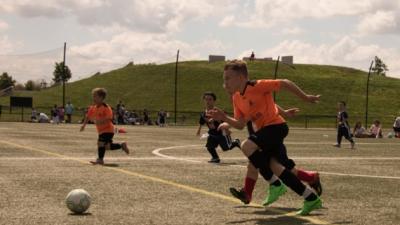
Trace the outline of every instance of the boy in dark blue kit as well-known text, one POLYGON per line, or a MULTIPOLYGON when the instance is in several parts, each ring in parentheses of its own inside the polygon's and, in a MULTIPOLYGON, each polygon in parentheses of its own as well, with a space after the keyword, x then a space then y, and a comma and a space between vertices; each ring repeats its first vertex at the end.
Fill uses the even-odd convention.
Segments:
POLYGON ((203 100, 205 104, 206 109, 201 113, 199 123, 199 127, 197 131, 196 135, 199 136, 201 131, 202 126, 206 124, 209 128, 207 142, 206 147, 208 151, 212 157, 208 162, 213 163, 219 163, 220 159, 216 150, 219 144, 223 151, 231 150, 235 147, 240 148, 240 140, 236 139, 232 141, 229 130, 225 131, 217 130, 222 121, 215 120, 207 116, 207 111, 214 109, 216 99, 216 95, 211 92, 207 92, 203 94, 203 100))
POLYGON ((337 143, 333 146, 340 148, 341 146, 342 137, 344 136, 351 144, 351 149, 354 149, 355 145, 355 143, 352 137, 349 124, 348 121, 348 115, 346 111, 346 103, 343 101, 342 101, 338 103, 338 109, 337 120, 338 124, 337 143))

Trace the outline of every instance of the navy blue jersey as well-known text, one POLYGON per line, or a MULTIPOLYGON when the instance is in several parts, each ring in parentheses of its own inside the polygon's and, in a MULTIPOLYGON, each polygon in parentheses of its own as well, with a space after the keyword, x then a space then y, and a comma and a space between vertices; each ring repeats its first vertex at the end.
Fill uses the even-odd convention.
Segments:
POLYGON ((340 125, 339 126, 345 127, 349 127, 348 120, 347 122, 348 118, 348 115, 346 111, 342 111, 344 112, 339 112, 337 117, 338 121, 339 123, 340 121, 340 125))
POLYGON ((222 135, 222 131, 218 131, 217 129, 222 122, 223 121, 218 121, 213 119, 206 116, 206 112, 202 112, 200 115, 199 125, 205 125, 206 123, 209 129, 208 134, 213 135, 222 135))

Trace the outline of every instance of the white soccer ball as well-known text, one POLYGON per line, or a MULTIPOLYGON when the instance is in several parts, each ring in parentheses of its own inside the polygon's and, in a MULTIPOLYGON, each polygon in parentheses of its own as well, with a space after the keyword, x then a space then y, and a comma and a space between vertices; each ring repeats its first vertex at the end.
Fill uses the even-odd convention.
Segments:
POLYGON ((79 214, 81 214, 85 212, 90 206, 91 202, 91 197, 88 192, 83 189, 74 189, 67 195, 66 200, 66 204, 69 209, 73 212, 79 214))

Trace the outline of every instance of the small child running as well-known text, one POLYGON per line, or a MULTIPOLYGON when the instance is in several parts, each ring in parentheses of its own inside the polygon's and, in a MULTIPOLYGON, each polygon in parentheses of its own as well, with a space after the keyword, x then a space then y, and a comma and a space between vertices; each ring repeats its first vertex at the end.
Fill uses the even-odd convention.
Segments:
POLYGON ((84 131, 85 127, 89 120, 93 121, 95 124, 99 135, 98 138, 98 158, 94 161, 89 161, 94 165, 104 165, 104 156, 106 150, 114 150, 121 149, 127 154, 129 154, 129 149, 126 142, 118 143, 113 143, 114 130, 114 126, 112 122, 113 118, 113 113, 111 107, 104 102, 107 94, 106 89, 102 88, 96 88, 92 90, 92 94, 94 105, 90 106, 80 130, 80 131, 84 131))

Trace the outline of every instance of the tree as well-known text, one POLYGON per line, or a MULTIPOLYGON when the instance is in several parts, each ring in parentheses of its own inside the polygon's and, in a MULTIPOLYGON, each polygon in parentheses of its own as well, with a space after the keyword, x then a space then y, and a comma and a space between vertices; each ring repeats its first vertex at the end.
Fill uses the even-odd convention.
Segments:
POLYGON ((20 83, 16 83, 14 89, 17 91, 21 91, 25 90, 25 89, 24 85, 20 83))
POLYGON ((40 90, 40 84, 37 83, 32 80, 28 80, 25 84, 25 90, 31 91, 36 90, 40 90))
POLYGON ((17 82, 14 80, 13 80, 12 76, 9 76, 7 72, 3 72, 3 73, 0 77, 0 90, 10 87, 11 86, 15 86, 13 85, 17 82))
POLYGON ((68 66, 65 66, 65 76, 64 78, 63 62, 57 63, 56 61, 55 65, 55 69, 53 73, 53 78, 54 84, 58 84, 62 83, 62 81, 66 82, 71 78, 72 74, 68 66))
POLYGON ((386 71, 388 71, 388 69, 386 65, 379 57, 375 56, 374 68, 373 66, 372 71, 376 73, 378 75, 386 76, 386 71))

